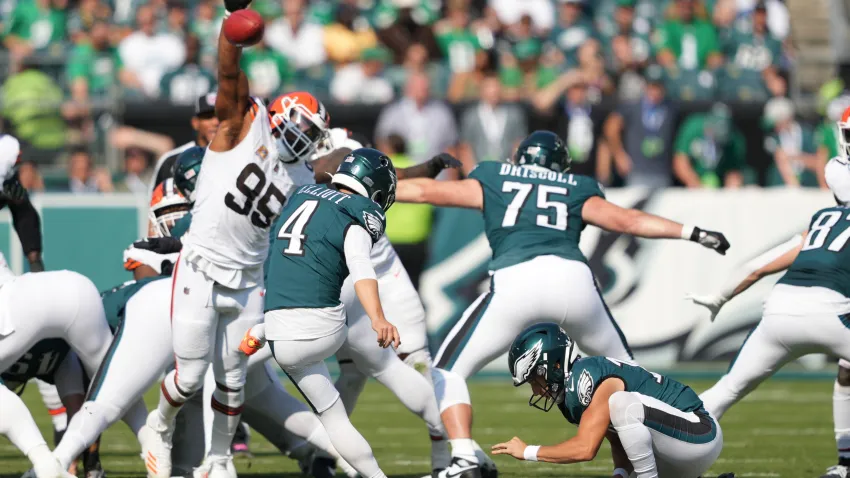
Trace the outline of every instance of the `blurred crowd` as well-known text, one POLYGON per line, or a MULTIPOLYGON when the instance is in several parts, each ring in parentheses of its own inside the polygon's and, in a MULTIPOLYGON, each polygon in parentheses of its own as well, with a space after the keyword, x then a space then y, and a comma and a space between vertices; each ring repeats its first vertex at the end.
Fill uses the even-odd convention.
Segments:
MULTIPOLYGON (((243 52, 242 62, 254 95, 268 97, 301 88, 332 104, 386 104, 377 120, 374 141, 379 148, 402 150, 413 163, 446 149, 457 154, 469 171, 479 161, 504 159, 529 128, 529 115, 564 117, 563 132, 578 172, 593 175, 606 185, 713 187, 738 187, 749 184, 823 187, 822 165, 835 151, 835 111, 844 103, 843 86, 832 86, 823 106, 824 123, 816 129, 797 120, 794 105, 787 97, 794 52, 789 40, 790 16, 782 0, 254 0, 251 6, 267 19, 263 42, 243 52), (775 160, 766 174, 756 174, 748 163, 749 149, 726 104, 764 104, 765 150, 775 160), (711 110, 682 117, 677 106, 688 101, 713 102, 711 110), (618 99, 616 110, 600 119, 597 107, 603 99, 618 99)), ((66 183, 70 191, 142 190, 155 157, 174 146, 170 138, 125 127, 103 129, 88 111, 101 98, 120 98, 124 102, 160 100, 189 105, 216 87, 216 43, 224 11, 221 0, 29 0, 0 0, 3 42, 8 52, 8 75, 3 84, 3 115, 9 127, 25 141, 43 150, 64 152, 68 176, 47 183, 66 183), (106 140, 124 152, 124 172, 97 171, 85 145, 107 129, 106 140), (55 100, 54 115, 31 103, 55 100)))

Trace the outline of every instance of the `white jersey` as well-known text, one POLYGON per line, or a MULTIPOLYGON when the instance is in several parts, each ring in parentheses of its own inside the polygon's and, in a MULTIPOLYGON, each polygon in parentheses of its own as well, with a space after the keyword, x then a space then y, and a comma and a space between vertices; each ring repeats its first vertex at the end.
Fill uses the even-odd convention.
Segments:
POLYGON ((207 151, 196 184, 196 201, 192 210, 192 226, 182 239, 184 257, 217 283, 229 288, 239 289, 262 284, 262 267, 269 251, 269 229, 279 214, 286 199, 305 178, 294 176, 310 174, 301 162, 288 167, 277 160, 277 150, 271 133, 268 113, 261 101, 252 98, 254 115, 248 135, 231 150, 224 152, 207 151))

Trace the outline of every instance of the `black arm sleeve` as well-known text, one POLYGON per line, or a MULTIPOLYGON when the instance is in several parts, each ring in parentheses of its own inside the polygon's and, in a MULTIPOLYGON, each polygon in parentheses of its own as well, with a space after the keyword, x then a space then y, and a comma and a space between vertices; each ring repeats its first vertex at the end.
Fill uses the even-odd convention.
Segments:
POLYGON ((28 198, 27 198, 18 203, 8 202, 8 206, 11 213, 14 227, 19 237, 23 251, 26 255, 34 251, 42 252, 42 238, 40 226, 40 218, 38 213, 28 198))

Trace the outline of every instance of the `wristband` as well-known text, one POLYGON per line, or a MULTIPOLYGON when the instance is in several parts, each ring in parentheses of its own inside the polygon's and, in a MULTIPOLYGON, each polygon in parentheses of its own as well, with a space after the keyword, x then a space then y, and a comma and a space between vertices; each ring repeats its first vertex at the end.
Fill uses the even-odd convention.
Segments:
POLYGON ((697 229, 694 225, 682 225, 681 239, 686 240, 692 241, 694 240, 693 236, 697 229))
POLYGON ((629 478, 629 474, 626 470, 621 468, 616 468, 618 469, 615 469, 612 476, 618 476, 622 478, 629 478))
POLYGON ((529 461, 538 461, 537 456, 538 451, 541 446, 527 446, 524 450, 524 460, 529 461))

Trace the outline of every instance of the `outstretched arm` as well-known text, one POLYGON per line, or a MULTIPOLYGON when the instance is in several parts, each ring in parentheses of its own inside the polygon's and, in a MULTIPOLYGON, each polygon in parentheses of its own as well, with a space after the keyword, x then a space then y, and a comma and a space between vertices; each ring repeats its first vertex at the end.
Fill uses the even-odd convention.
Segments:
MULTIPOLYGON (((246 76, 239 66, 242 52, 242 48, 234 45, 227 40, 224 34, 224 24, 223 22, 218 42, 218 88, 215 105, 215 113, 220 122, 216 135, 210 146, 211 150, 222 152, 230 150, 240 139, 246 112, 250 103, 248 81, 246 76)), ((229 12, 245 8, 251 2, 245 1, 228 0, 224 3, 229 12)))
POLYGON ((683 239, 692 241, 714 250, 724 256, 730 245, 722 233, 704 230, 692 225, 683 225, 665 218, 634 209, 628 209, 622 208, 600 197, 596 196, 589 199, 584 203, 582 210, 582 217, 585 222, 609 231, 618 232, 640 237, 651 238, 683 239))
POLYGON ((396 193, 396 200, 400 202, 417 203, 427 203, 437 206, 458 207, 483 210, 483 191, 478 180, 468 179, 457 181, 437 181, 433 179, 419 178, 399 181, 396 193))

